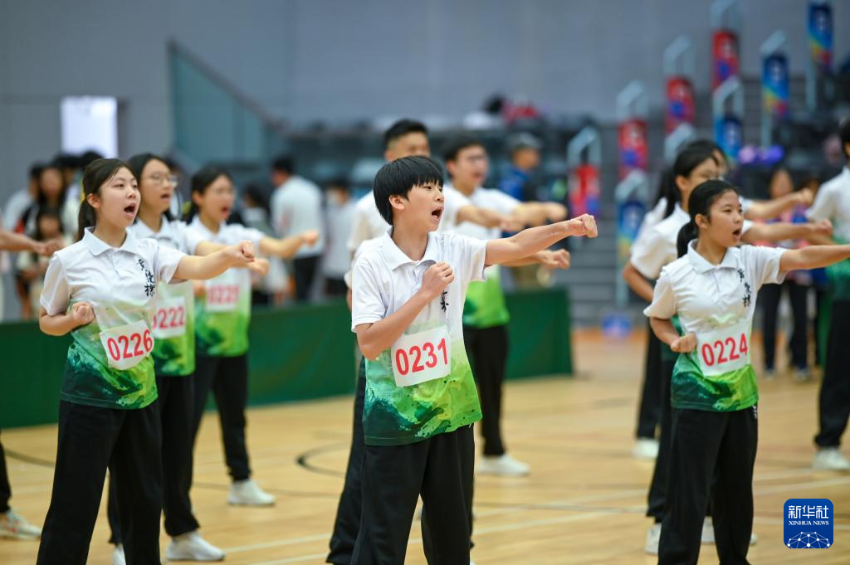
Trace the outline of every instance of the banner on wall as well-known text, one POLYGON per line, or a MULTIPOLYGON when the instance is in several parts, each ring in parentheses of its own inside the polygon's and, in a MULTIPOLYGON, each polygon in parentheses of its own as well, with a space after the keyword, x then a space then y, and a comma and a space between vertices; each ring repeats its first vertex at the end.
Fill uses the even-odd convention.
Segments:
POLYGON ((741 120, 737 116, 727 114, 715 121, 715 139, 726 155, 730 168, 735 168, 738 163, 738 158, 743 142, 743 128, 741 120))
POLYGON ((623 179, 633 170, 647 171, 648 161, 647 124, 645 120, 638 118, 632 118, 622 122, 619 128, 618 141, 620 155, 619 164, 619 178, 623 179))
POLYGON ((827 73, 832 68, 833 50, 833 16, 832 7, 827 3, 814 1, 809 3, 808 20, 808 33, 811 58, 816 68, 827 73))
POLYGON ((667 106, 665 114, 665 133, 669 134, 674 131, 677 127, 683 123, 687 123, 693 125, 695 121, 695 98, 693 85, 687 77, 679 76, 672 76, 667 81, 667 106))
POLYGON ((782 119, 788 117, 789 101, 789 68, 788 57, 783 53, 773 53, 763 59, 762 80, 762 89, 764 108, 765 112, 775 119, 782 119))
POLYGON ((572 171, 569 186, 569 208, 571 217, 579 216, 586 213, 596 216, 600 213, 601 190, 600 185, 600 175, 598 167, 588 162, 577 167, 572 171))
POLYGON ((712 79, 713 89, 715 89, 729 78, 734 76, 738 76, 740 65, 739 56, 738 35, 732 31, 720 29, 713 32, 712 51, 712 56, 713 62, 712 67, 712 79))

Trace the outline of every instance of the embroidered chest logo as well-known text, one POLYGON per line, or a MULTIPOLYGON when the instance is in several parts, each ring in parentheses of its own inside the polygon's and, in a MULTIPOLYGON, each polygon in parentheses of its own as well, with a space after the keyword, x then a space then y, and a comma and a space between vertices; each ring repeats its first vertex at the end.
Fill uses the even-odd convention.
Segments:
POLYGON ((446 299, 448 292, 447 290, 444 290, 441 295, 441 301, 440 305, 443 312, 447 312, 447 308, 449 304, 446 300, 446 299))
POLYGON ((146 296, 149 297, 153 297, 155 293, 155 280, 153 275, 150 270, 146 266, 144 259, 139 259, 138 264, 145 276, 146 282, 144 287, 146 296))
POLYGON ((752 295, 752 289, 749 283, 745 279, 745 273, 743 269, 739 268, 738 267, 737 272, 740 280, 744 287, 744 291, 743 304, 746 309, 751 305, 752 295))

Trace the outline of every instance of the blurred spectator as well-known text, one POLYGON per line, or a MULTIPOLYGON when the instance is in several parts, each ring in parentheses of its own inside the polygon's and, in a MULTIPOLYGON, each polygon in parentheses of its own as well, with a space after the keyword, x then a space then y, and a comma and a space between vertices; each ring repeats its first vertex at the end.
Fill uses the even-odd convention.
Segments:
POLYGON ((15 231, 33 237, 36 230, 36 219, 41 208, 52 207, 58 210, 63 224, 63 231, 70 234, 75 233, 76 219, 70 219, 73 211, 69 209, 67 198, 67 187, 61 163, 52 162, 41 169, 38 179, 34 201, 20 216, 15 225, 15 231))
POLYGON ((308 299, 316 274, 321 253, 324 247, 324 239, 322 222, 321 191, 315 184, 308 180, 296 175, 292 159, 283 155, 272 162, 271 180, 276 188, 271 199, 271 222, 277 234, 281 238, 311 230, 317 230, 320 234, 317 243, 311 246, 303 246, 298 252, 293 262, 294 270, 296 300, 302 302, 308 299))
MULTIPOLYGON (((104 158, 100 153, 91 150, 85 152, 73 162, 77 167, 68 187, 66 195, 66 205, 62 212, 62 216, 63 226, 68 228, 67 234, 72 234, 77 232, 77 224, 81 200, 82 191, 80 182, 82 173, 89 164, 96 160, 104 158)), ((66 174, 66 182, 68 178, 66 174)))
MULTIPOLYGON (((28 294, 21 297, 21 317, 26 320, 35 318, 39 309, 39 303, 43 285, 43 280, 50 258, 31 252, 20 252, 17 257, 16 267, 19 278, 26 283, 28 294)), ((61 240, 60 248, 71 244, 71 237, 64 233, 59 208, 49 207, 40 208, 35 219, 36 227, 33 237, 36 241, 43 242, 55 240, 61 240)))
POLYGON ((536 137, 528 133, 520 133, 512 136, 508 139, 507 146, 511 161, 511 167, 500 183, 500 189, 507 194, 522 202, 545 200, 538 195, 539 186, 533 175, 541 163, 541 143, 536 137))
POLYGON ((27 187, 22 188, 12 194, 4 207, 3 224, 4 228, 12 230, 17 226, 19 220, 23 214, 36 200, 38 193, 39 178, 44 167, 43 163, 35 163, 30 167, 29 174, 29 179, 27 187))
POLYGON ((325 280, 325 292, 328 297, 346 296, 347 286, 343 277, 350 267, 350 254, 348 250, 347 241, 352 228, 355 209, 355 204, 351 199, 349 182, 345 179, 336 179, 328 184, 326 188, 327 203, 325 213, 325 220, 328 238, 326 252, 323 265, 323 272, 325 280))
MULTIPOLYGON (((809 379, 808 356, 808 295, 811 278, 809 271, 793 271, 788 273, 781 285, 766 285, 761 289, 759 299, 763 312, 763 338, 765 373, 767 378, 773 378, 776 374, 775 364, 778 314, 780 301, 783 293, 787 291, 790 301, 793 319, 793 329, 788 342, 791 355, 791 363, 795 370, 796 380, 805 380, 809 379)), ((769 185, 770 200, 780 199, 792 193, 794 189, 793 179, 787 169, 779 167, 772 174, 769 185)), ((805 208, 799 207, 784 212, 772 222, 793 222, 806 223, 805 208)), ((803 241, 780 241, 777 246, 791 249, 806 245, 803 241)))
MULTIPOLYGON (((270 265, 268 274, 264 277, 256 273, 252 274, 253 287, 252 304, 282 304, 288 295, 289 279, 283 260, 276 257, 268 257, 270 265)), ((248 183, 242 192, 242 203, 241 210, 242 222, 245 226, 257 229, 271 237, 275 237, 275 233, 269 218, 268 189, 260 183, 248 183)))

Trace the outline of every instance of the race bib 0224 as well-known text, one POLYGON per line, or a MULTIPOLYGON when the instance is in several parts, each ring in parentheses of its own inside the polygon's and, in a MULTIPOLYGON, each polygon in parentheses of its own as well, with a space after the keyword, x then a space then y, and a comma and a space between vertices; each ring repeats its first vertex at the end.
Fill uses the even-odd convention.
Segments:
POLYGON ((697 347, 694 353, 697 357, 703 373, 706 377, 716 376, 731 372, 744 367, 750 363, 749 345, 749 336, 750 328, 749 321, 746 320, 738 324, 703 333, 697 334, 697 347))

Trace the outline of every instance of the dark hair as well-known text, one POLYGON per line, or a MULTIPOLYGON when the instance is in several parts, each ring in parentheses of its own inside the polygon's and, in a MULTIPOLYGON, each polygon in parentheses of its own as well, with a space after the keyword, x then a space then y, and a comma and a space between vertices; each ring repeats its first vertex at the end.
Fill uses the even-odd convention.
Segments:
POLYGON ((81 186, 83 197, 78 218, 78 226, 77 241, 82 240, 86 228, 96 226, 97 217, 95 209, 90 205, 87 199, 88 195, 99 195, 101 187, 111 179, 122 168, 126 168, 132 173, 132 169, 125 163, 118 159, 98 159, 89 164, 84 171, 81 186))
POLYGON ((295 169, 293 159, 289 156, 281 155, 274 159, 272 163, 272 170, 276 172, 280 172, 285 173, 289 175, 293 175, 295 173, 295 169))
POLYGON ((253 182, 246 185, 242 191, 243 197, 247 197, 254 201, 257 206, 263 209, 267 212, 269 212, 269 198, 268 191, 263 183, 253 182))
POLYGON ((62 164, 56 161, 53 161, 43 166, 39 172, 37 203, 41 206, 49 204, 47 201, 43 191, 41 178, 44 173, 49 170, 54 170, 58 173, 61 186, 60 192, 58 196, 58 205, 60 206, 64 204, 68 187, 65 180, 62 164))
POLYGON ((479 147, 484 148, 483 144, 479 139, 467 134, 460 134, 447 141, 443 148, 443 158, 445 162, 455 161, 462 150, 473 147, 479 147))
POLYGON ((389 148, 390 144, 402 137, 411 133, 421 133, 427 136, 428 134, 428 129, 424 124, 418 121, 406 119, 402 119, 391 125, 386 131, 384 135, 384 145, 385 149, 389 148))
MULTIPOLYGON (((713 152, 714 150, 706 145, 695 145, 692 144, 687 146, 679 153, 666 180, 663 175, 661 180, 666 181, 666 188, 663 188, 663 196, 667 198, 667 206, 665 211, 664 218, 668 217, 673 213, 676 203, 681 202, 681 193, 676 182, 677 176, 689 177, 694 170, 705 161, 710 159, 716 161, 713 152)), ((661 187, 658 193, 662 193, 661 187)))
MULTIPOLYGON (((217 179, 223 175, 233 183, 233 177, 224 169, 214 165, 206 165, 196 172, 191 178, 191 190, 192 194, 196 193, 203 195, 209 186, 217 179)), ((199 210, 199 209, 193 198, 191 205, 184 219, 188 222, 192 220, 199 210)))
POLYGON ((79 156, 78 161, 77 159, 79 168, 84 169, 95 160, 102 159, 105 157, 98 152, 93 150, 88 150, 79 156))
POLYGON ((49 206, 39 208, 35 219, 36 223, 36 228, 34 234, 34 239, 38 241, 44 241, 44 236, 41 231, 39 223, 42 218, 54 218, 59 224, 59 232, 64 234, 64 228, 61 219, 61 213, 59 207, 49 206))
POLYGON ((68 169, 76 169, 80 168, 80 157, 71 153, 61 152, 54 157, 52 162, 61 170, 68 169))
POLYGON ((29 169, 29 179, 38 182, 40 177, 41 173, 45 167, 45 163, 37 162, 31 165, 29 169))
POLYGON ((349 193, 351 189, 351 183, 347 178, 343 177, 336 177, 327 182, 325 186, 326 190, 333 189, 340 189, 345 192, 349 193))
POLYGON ((393 211, 389 200, 391 196, 396 195, 406 198, 410 190, 415 186, 432 183, 443 186, 443 174, 439 164, 429 157, 417 156, 412 156, 399 159, 386 164, 378 171, 373 183, 373 189, 376 205, 381 215, 388 224, 393 225, 393 211))
POLYGON ((710 180, 700 184, 691 192, 688 202, 690 221, 681 228, 677 237, 677 253, 680 258, 687 253, 688 244, 694 239, 698 239, 698 228, 695 221, 697 215, 710 216, 709 211, 714 202, 727 192, 732 191, 738 194, 737 188, 728 182, 720 180, 710 180))
POLYGON ((850 153, 847 149, 847 145, 850 144, 850 116, 845 116, 839 123, 839 136, 840 138, 842 151, 847 159, 850 160, 850 153))
MULTIPOLYGON (((164 158, 151 153, 142 153, 133 156, 129 159, 126 162, 129 168, 138 181, 140 190, 141 190, 142 176, 144 169, 150 161, 159 161, 168 168, 168 165, 164 158)), ((169 209, 163 212, 163 214, 169 221, 173 221, 174 218, 169 209)), ((169 166, 169 175, 171 170, 169 166)))

